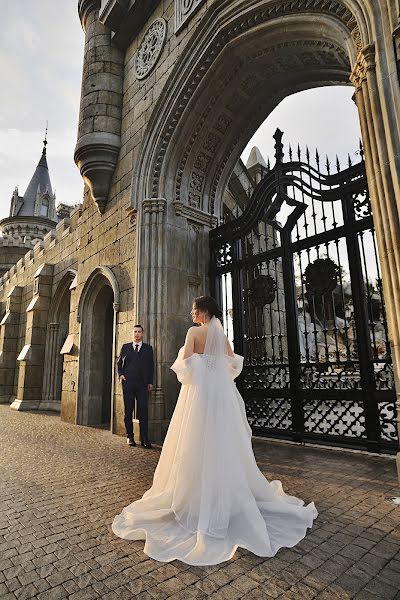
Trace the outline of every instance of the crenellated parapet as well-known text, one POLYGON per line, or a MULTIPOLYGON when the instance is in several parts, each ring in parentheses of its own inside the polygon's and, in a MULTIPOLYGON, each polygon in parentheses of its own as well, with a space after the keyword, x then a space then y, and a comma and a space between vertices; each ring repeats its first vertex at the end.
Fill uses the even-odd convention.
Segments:
POLYGON ((35 265, 39 265, 47 260, 51 261, 65 249, 72 245, 71 234, 79 227, 82 207, 78 206, 71 211, 70 217, 62 220, 40 240, 36 240, 33 246, 31 240, 19 240, 16 238, 0 238, 0 242, 1 256, 7 257, 7 251, 12 258, 12 264, 3 263, 8 269, 4 272, 1 271, 2 264, 0 262, 0 298, 2 297, 5 288, 13 284, 24 275, 25 271, 35 265))

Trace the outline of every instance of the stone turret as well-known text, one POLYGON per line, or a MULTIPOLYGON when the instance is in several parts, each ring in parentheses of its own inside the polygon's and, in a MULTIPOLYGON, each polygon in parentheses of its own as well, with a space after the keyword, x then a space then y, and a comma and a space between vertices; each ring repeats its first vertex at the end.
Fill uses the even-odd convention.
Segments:
POLYGON ((52 190, 46 154, 47 139, 45 138, 43 146, 42 154, 31 179, 23 196, 19 196, 18 188, 15 188, 11 198, 10 212, 8 217, 0 221, 0 232, 5 239, 12 239, 15 241, 21 240, 21 243, 30 242, 33 244, 42 239, 49 230, 54 229, 59 220, 57 216, 55 205, 55 195, 52 190))
POLYGON ((18 186, 14 190, 11 197, 9 217, 0 220, 0 277, 9 270, 32 248, 45 237, 48 232, 55 229, 60 220, 67 218, 74 207, 66 204, 55 204, 56 196, 52 189, 46 154, 47 140, 47 131, 43 146, 42 154, 30 181, 23 196, 19 195, 18 186))
POLYGON ((121 127, 123 76, 123 52, 111 43, 111 32, 99 20, 100 0, 79 0, 79 14, 85 34, 85 46, 78 137, 74 157, 83 178, 90 190, 92 198, 102 214, 107 204, 112 177, 116 166, 121 143, 120 133, 121 127))

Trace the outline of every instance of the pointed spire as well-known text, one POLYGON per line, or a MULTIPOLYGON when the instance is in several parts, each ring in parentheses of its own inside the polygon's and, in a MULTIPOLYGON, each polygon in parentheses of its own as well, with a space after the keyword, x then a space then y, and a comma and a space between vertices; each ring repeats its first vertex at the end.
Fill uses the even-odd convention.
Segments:
POLYGON ((54 205, 54 199, 47 162, 46 152, 47 140, 47 123, 46 125, 45 138, 43 142, 43 148, 41 157, 25 192, 23 198, 21 205, 18 211, 18 216, 35 216, 35 207, 37 204, 38 193, 40 197, 47 192, 51 199, 51 205, 54 205))
POLYGON ((255 146, 252 148, 246 163, 246 168, 249 169, 257 165, 260 165, 264 167, 268 167, 267 166, 261 152, 257 146, 255 146))
POLYGON ((48 125, 48 121, 46 121, 45 138, 43 141, 43 146, 42 155, 38 164, 38 166, 41 166, 47 169, 48 169, 46 154, 47 141, 48 125))

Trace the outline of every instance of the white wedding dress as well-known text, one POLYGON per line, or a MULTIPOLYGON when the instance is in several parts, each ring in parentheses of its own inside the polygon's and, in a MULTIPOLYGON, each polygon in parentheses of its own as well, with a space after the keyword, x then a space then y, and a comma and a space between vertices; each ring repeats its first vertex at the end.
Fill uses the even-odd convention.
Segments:
POLYGON ((243 401, 233 380, 242 371, 243 357, 236 355, 229 357, 226 353, 227 339, 218 320, 214 316, 209 325, 204 354, 194 354, 183 361, 183 347, 172 367, 182 386, 154 476, 152 487, 140 499, 125 507, 112 523, 113 532, 119 537, 130 540, 145 540, 144 551, 148 556, 158 561, 168 562, 177 559, 191 565, 214 565, 231 558, 239 545, 262 557, 271 557, 282 547, 292 547, 302 539, 318 514, 313 502, 305 506, 302 500, 285 494, 279 481, 268 482, 257 466, 251 444, 251 430, 247 420, 243 401))

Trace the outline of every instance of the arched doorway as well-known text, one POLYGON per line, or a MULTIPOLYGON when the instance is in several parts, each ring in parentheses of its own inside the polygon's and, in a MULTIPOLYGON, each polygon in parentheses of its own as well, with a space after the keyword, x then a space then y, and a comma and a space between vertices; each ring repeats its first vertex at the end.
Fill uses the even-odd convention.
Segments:
POLYGON ((113 403, 115 340, 117 313, 119 309, 119 294, 116 279, 111 269, 107 267, 98 267, 92 272, 85 285, 80 298, 77 317, 80 325, 78 393, 76 420, 77 424, 104 428, 113 430, 113 403))
POLYGON ((399 140, 398 133, 391 135, 399 120, 398 83, 393 45, 387 42, 386 7, 377 12, 368 0, 334 0, 328 3, 318 0, 289 2, 245 0, 230 0, 211 4, 194 33, 192 41, 179 57, 154 110, 138 156, 132 189, 132 206, 138 209, 137 318, 144 322, 156 352, 157 386, 166 390, 166 415, 170 415, 175 402, 176 388, 169 367, 176 353, 178 337, 183 340, 188 324, 187 312, 191 296, 209 289, 207 250, 209 232, 221 217, 224 192, 241 152, 252 135, 282 99, 295 92, 321 86, 354 84, 365 152, 366 173, 371 193, 379 251, 381 259, 395 374, 399 373, 400 357, 399 343, 400 313, 393 300, 399 287, 398 258, 388 251, 400 234, 399 216, 396 212, 396 200, 400 202, 399 168, 395 161, 399 140), (169 323, 173 335, 165 336, 160 323, 169 323), (391 79, 393 86, 385 91, 381 81, 391 79))
POLYGON ((53 410, 60 413, 64 357, 61 353, 62 347, 67 337, 69 329, 70 305, 71 293, 70 286, 76 276, 76 271, 70 268, 60 281, 53 298, 49 311, 46 339, 43 385, 42 400, 39 407, 40 410, 53 410))

